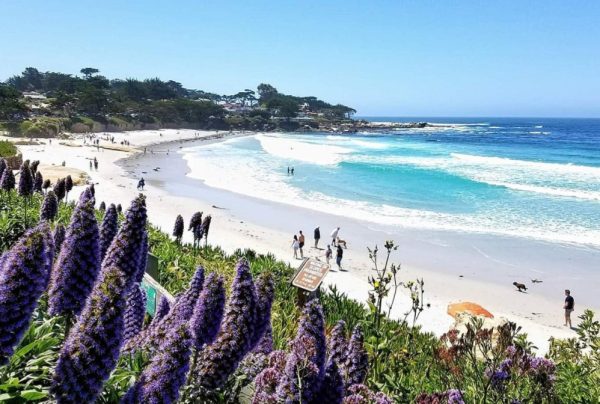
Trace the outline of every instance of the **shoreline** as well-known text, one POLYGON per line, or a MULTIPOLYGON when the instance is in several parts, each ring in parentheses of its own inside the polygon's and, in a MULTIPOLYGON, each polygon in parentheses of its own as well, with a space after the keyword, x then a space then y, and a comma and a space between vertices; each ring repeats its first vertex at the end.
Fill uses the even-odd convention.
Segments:
MULTIPOLYGON (((260 253, 271 253, 288 263, 292 255, 288 241, 297 229, 304 228, 308 245, 312 245, 312 230, 316 224, 321 225, 322 248, 334 223, 341 225, 343 238, 352 240, 349 249, 345 251, 344 261, 350 272, 331 272, 326 279, 326 285, 337 285, 338 290, 363 303, 367 299, 369 268, 366 245, 382 244, 390 235, 369 228, 369 223, 245 196, 206 186, 203 182, 186 176, 190 170, 179 151, 183 146, 176 148, 167 156, 157 148, 184 143, 188 146, 220 141, 253 133, 225 135, 209 139, 215 132, 184 130, 163 130, 114 134, 117 141, 128 138, 133 146, 129 151, 99 150, 90 146, 74 153, 72 148, 56 144, 21 147, 26 158, 40 160, 46 164, 67 160, 67 166, 87 170, 88 158, 98 157, 100 169, 89 174, 96 186, 98 203, 102 201, 126 204, 137 194, 135 186, 140 174, 146 177, 149 215, 153 224, 170 233, 171 227, 176 215, 181 213, 187 221, 194 211, 200 210, 213 215, 213 230, 208 242, 219 245, 228 253, 237 248, 251 248, 260 253), (144 154, 140 149, 146 147, 156 152, 144 154), (357 240, 356 234, 364 234, 366 238, 357 240), (52 147, 53 153, 45 153, 46 147, 52 147), (165 134, 161 137, 155 135, 160 132, 165 134)), ((406 253, 415 253, 411 248, 421 248, 420 254, 430 255, 437 241, 436 232, 411 230, 404 238, 396 241, 400 248, 392 257, 392 263, 402 263, 401 280, 406 281, 419 277, 425 279, 425 303, 431 303, 431 308, 424 311, 418 323, 423 329, 439 335, 447 330, 454 321, 446 312, 446 307, 457 293, 469 300, 478 302, 498 316, 517 322, 543 353, 547 349, 549 336, 562 338, 576 336, 574 331, 560 327, 560 305, 536 294, 520 294, 498 284, 499 279, 491 279, 476 272, 471 273, 472 268, 460 268, 471 259, 467 256, 445 272, 414 265, 418 260, 406 253), (465 273, 459 278, 457 271, 465 273)), ((401 288, 392 316, 401 318, 410 301, 401 288)), ((312 255, 322 255, 322 251, 309 248, 307 252, 312 255)), ((579 304, 575 316, 581 314, 584 305, 579 304)), ((498 243, 497 236, 486 242, 498 243)), ((292 265, 297 266, 301 261, 293 261, 292 265)), ((437 249, 443 251, 444 247, 438 245, 437 249)))

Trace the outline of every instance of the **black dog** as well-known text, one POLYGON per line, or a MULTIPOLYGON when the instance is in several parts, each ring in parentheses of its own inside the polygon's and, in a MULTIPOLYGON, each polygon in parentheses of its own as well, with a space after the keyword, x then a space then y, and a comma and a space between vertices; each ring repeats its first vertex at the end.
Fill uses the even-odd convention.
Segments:
POLYGON ((513 282, 513 285, 517 288, 519 292, 523 292, 527 290, 527 288, 524 284, 516 282, 513 282))

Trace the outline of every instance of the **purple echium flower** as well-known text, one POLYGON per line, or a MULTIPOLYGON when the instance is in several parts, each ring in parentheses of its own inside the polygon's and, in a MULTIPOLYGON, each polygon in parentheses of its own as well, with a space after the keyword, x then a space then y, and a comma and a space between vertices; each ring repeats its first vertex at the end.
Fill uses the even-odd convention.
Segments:
POLYGON ((319 374, 323 376, 326 359, 326 340, 324 328, 324 317, 321 305, 317 299, 314 299, 307 303, 304 309, 297 333, 297 336, 307 335, 314 339, 315 353, 314 357, 309 358, 319 369, 319 374))
POLYGON ((270 322, 269 322, 265 331, 262 337, 259 342, 256 346, 253 351, 255 353, 261 353, 266 355, 270 354, 273 350, 273 342, 272 327, 270 322))
POLYGON ((60 352, 58 361, 55 369, 51 390, 57 403, 93 403, 100 392, 104 383, 116 365, 123 340, 125 298, 131 284, 130 275, 115 266, 104 267, 99 278, 77 322, 70 332, 60 352))
POLYGON ((155 348, 161 345, 168 334, 179 322, 183 321, 187 322, 192 316, 196 302, 201 292, 204 281, 204 271, 203 267, 199 266, 194 275, 187 290, 178 297, 171 310, 159 321, 155 322, 132 339, 130 339, 123 349, 124 352, 130 352, 148 347, 155 348))
POLYGON ((253 399, 252 404, 275 404, 280 402, 278 398, 276 390, 281 373, 281 371, 271 367, 265 369, 255 377, 255 393, 253 399))
POLYGON ((37 192, 41 193, 44 180, 43 179, 43 174, 42 176, 41 172, 38 171, 35 173, 33 189, 35 193, 36 192, 37 192))
POLYGON ((181 242, 184 230, 184 221, 182 216, 178 215, 175 221, 175 222, 172 235, 176 238, 176 241, 181 242))
POLYGON ((6 160, 4 158, 0 158, 0 177, 2 177, 2 175, 7 167, 8 166, 6 160))
POLYGON ((292 351, 288 356, 283 374, 282 374, 276 390, 279 400, 286 403, 296 403, 303 402, 310 403, 318 394, 322 383, 322 379, 319 368, 312 359, 317 356, 316 339, 307 334, 299 334, 292 343, 292 351))
POLYGON ((185 384, 189 368, 192 340, 190 331, 186 322, 180 322, 176 328, 170 331, 161 349, 152 359, 150 363, 144 370, 135 384, 130 389, 122 400, 122 404, 131 404, 154 403, 169 404, 177 402, 180 388, 185 384))
POLYGON ((197 351, 202 349, 204 345, 211 344, 215 339, 220 327, 224 309, 225 299, 225 290, 223 284, 223 279, 212 272, 206 280, 202 291, 195 305, 193 314, 190 320, 190 326, 193 337, 193 345, 197 351))
POLYGON ((451 389, 446 392, 448 399, 448 404, 464 404, 464 402, 462 394, 459 390, 455 389, 451 389))
POLYGON ((344 373, 345 385, 348 387, 355 384, 360 384, 365 381, 368 370, 368 355, 364 347, 364 339, 361 327, 358 324, 354 329, 350 339, 346 357, 346 361, 344 369, 344 373))
POLYGON ((338 367, 342 368, 345 364, 346 355, 346 351, 348 344, 345 334, 345 330, 346 324, 343 320, 339 320, 333 328, 329 336, 327 346, 329 359, 335 361, 338 367))
POLYGON ((170 304, 167 298, 163 295, 160 300, 158 304, 153 318, 149 326, 149 327, 153 327, 169 313, 170 309, 170 304))
POLYGON ((15 178, 11 168, 7 166, 3 173, 1 178, 0 179, 0 188, 4 191, 10 191, 14 189, 15 187, 15 178))
POLYGON ((90 194, 84 193, 73 212, 72 217, 52 273, 52 279, 49 291, 49 312, 53 315, 61 314, 72 315, 78 315, 82 310, 86 300, 93 287, 100 269, 99 248, 99 236, 97 223, 94 211, 94 201, 90 194))
POLYGON ((18 344, 29 325, 30 318, 37 304, 39 298, 47 287, 53 254, 53 244, 47 224, 41 224, 27 232, 16 243, 1 259, 0 278, 0 365, 5 364, 13 353, 14 347, 18 344))
POLYGON ((341 374, 335 361, 330 359, 326 368, 322 383, 319 391, 316 396, 322 402, 337 404, 341 403, 344 397, 344 382, 341 374))
POLYGON ((207 215, 202 222, 201 231, 207 243, 207 241, 209 232, 212 218, 211 215, 207 215))
POLYGON ((45 179, 47 180, 44 180, 42 187, 43 190, 47 190, 51 185, 51 181, 49 179, 45 179))
POLYGON ((67 176, 65 179, 65 185, 66 193, 68 194, 72 189, 74 184, 72 179, 71 175, 67 175, 67 176))
POLYGON ((58 179, 53 189, 59 201, 59 202, 63 199, 64 199, 66 194, 66 190, 65 179, 58 179))
POLYGON ((235 370, 239 363, 250 350, 254 334, 257 300, 256 293, 249 267, 245 260, 240 260, 237 265, 237 273, 232 285, 231 294, 220 330, 214 343, 204 349, 198 368, 195 373, 198 382, 203 388, 214 389, 223 385, 227 379, 235 370))
POLYGON ((190 220, 188 230, 192 230, 192 231, 197 227, 201 226, 202 222, 202 218, 203 212, 197 212, 192 215, 192 216, 190 220))
POLYGON ((102 265, 107 267, 112 266, 116 266, 123 270, 131 279, 132 283, 137 273, 139 266, 143 241, 146 233, 147 212, 144 195, 140 195, 133 200, 129 208, 125 214, 125 218, 117 234, 110 245, 103 260, 102 265))
POLYGON ((108 209, 105 213, 99 230, 100 239, 99 243, 100 247, 100 256, 103 260, 107 251, 118 231, 118 216, 115 205, 111 204, 108 209))
POLYGON ((146 302, 146 293, 142 288, 136 285, 133 285, 126 298, 126 305, 124 313, 124 341, 127 341, 139 333, 142 328, 145 316, 146 302))
POLYGON ((117 204, 117 212, 120 213, 122 212, 122 208, 121 204, 117 204))
POLYGON ((52 221, 56 216, 58 212, 58 201, 53 191, 49 191, 45 196, 42 205, 40 209, 40 221, 52 221))
POLYGON ((274 286, 272 278, 269 274, 262 274, 257 280, 256 284, 257 306, 257 312, 254 338, 253 340, 251 349, 254 349, 258 343, 259 343, 271 321, 271 308, 274 297, 274 286))
POLYGON ((140 284, 142 282, 146 269, 148 256, 149 243, 147 230, 144 234, 141 246, 139 261, 138 265, 138 269, 135 276, 134 281, 136 284, 140 284))
MULTIPOLYGON (((99 205, 99 210, 102 211, 106 211, 106 204, 103 200, 99 205)), ((115 206, 115 210, 116 212, 116 208, 115 206)))
MULTIPOLYGON (((345 404, 388 404, 393 404, 392 400, 384 394, 380 392, 374 393, 366 386, 362 384, 356 384, 349 387, 347 395, 342 402, 345 404)), ((416 403, 424 404, 443 403, 447 396, 446 392, 443 394, 435 394, 429 395, 425 394, 417 397, 416 403)))
POLYGON ((40 163, 40 161, 39 160, 35 160, 31 162, 30 167, 32 174, 32 176, 36 176, 35 175, 38 171, 38 167, 40 163))
POLYGON ((64 225, 60 224, 59 224, 55 227, 53 235, 54 243, 56 253, 57 255, 59 251, 65 238, 66 229, 65 229, 64 225))
POLYGON ((18 195, 26 197, 32 195, 33 191, 33 179, 30 168, 29 164, 29 160, 25 160, 21 165, 19 174, 18 195))

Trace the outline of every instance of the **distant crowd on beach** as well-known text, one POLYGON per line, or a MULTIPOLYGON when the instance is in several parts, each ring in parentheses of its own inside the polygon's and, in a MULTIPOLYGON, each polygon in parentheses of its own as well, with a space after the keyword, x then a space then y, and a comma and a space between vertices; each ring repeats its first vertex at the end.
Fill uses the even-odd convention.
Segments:
MULTIPOLYGON (((327 264, 330 265, 330 262, 333 257, 333 253, 332 246, 336 249, 335 253, 336 257, 336 263, 338 270, 343 271, 342 262, 344 253, 344 249, 347 249, 347 245, 346 241, 339 238, 340 227, 337 227, 330 232, 331 244, 328 244, 324 252, 324 257, 327 264)), ((291 246, 293 250, 295 259, 304 259, 304 249, 306 241, 306 237, 301 229, 298 234, 294 234, 291 246)), ((314 249, 319 250, 324 250, 318 246, 321 238, 321 234, 320 227, 318 226, 313 230, 314 249)))

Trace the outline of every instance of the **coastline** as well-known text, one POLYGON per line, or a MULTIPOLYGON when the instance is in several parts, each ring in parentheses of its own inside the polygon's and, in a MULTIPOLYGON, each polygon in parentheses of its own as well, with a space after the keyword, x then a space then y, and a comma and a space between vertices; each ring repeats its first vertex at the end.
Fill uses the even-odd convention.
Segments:
MULTIPOLYGON (((237 133, 207 140, 214 132, 186 130, 162 130, 133 132, 114 134, 117 141, 127 139, 139 149, 131 148, 125 151, 97 149, 90 146, 76 149, 55 143, 51 145, 21 146, 25 158, 42 160, 42 164, 58 164, 65 159, 67 166, 88 171, 89 158, 97 157, 100 164, 99 169, 88 174, 96 185, 98 201, 126 204, 137 194, 135 187, 140 174, 146 177, 149 215, 153 223, 169 233, 176 214, 182 214, 187 221, 193 212, 199 210, 212 214, 214 223, 209 242, 231 252, 237 248, 251 248, 261 253, 269 252, 288 263, 292 257, 289 240, 294 232, 303 229, 307 236, 307 245, 312 245, 312 229, 320 224, 322 235, 321 246, 325 245, 330 229, 339 224, 342 228, 341 235, 351 243, 343 259, 348 272, 331 272, 326 279, 326 285, 336 285, 339 290, 362 302, 366 301, 370 268, 366 246, 380 245, 391 236, 383 231, 371 229, 370 223, 245 196, 207 186, 200 181, 187 177, 189 168, 178 151, 186 145, 206 144, 244 135, 237 133), (140 148, 147 147, 151 152, 144 155, 140 148), (160 131, 165 136, 156 136, 160 131)), ((439 335, 448 330, 454 319, 446 314, 446 306, 458 297, 481 303, 498 317, 505 317, 518 323, 542 352, 546 351, 549 336, 565 338, 576 335, 574 331, 560 327, 561 317, 560 303, 534 293, 521 294, 502 284, 515 273, 499 270, 489 274, 482 274, 472 256, 479 254, 485 259, 486 243, 499 242, 500 238, 476 236, 480 245, 474 246, 481 252, 454 256, 458 261, 448 265, 444 272, 417 265, 420 255, 436 255, 442 267, 448 248, 440 243, 435 231, 411 231, 395 242, 401 247, 392 257, 392 262, 403 264, 400 276, 404 282, 420 277, 425 279, 425 301, 432 306, 424 311, 418 322, 425 330, 439 335)), ((397 301, 391 316, 402 317, 410 301, 404 292, 400 290, 401 297, 397 301)), ((583 311, 584 304, 578 304, 577 316, 583 311)), ((307 252, 315 256, 317 251, 309 248, 307 252)), ((464 243, 473 243, 466 235, 464 243)), ((293 261, 292 265, 297 266, 301 261, 293 261)), ((550 282, 541 285, 551 288, 550 282)))

